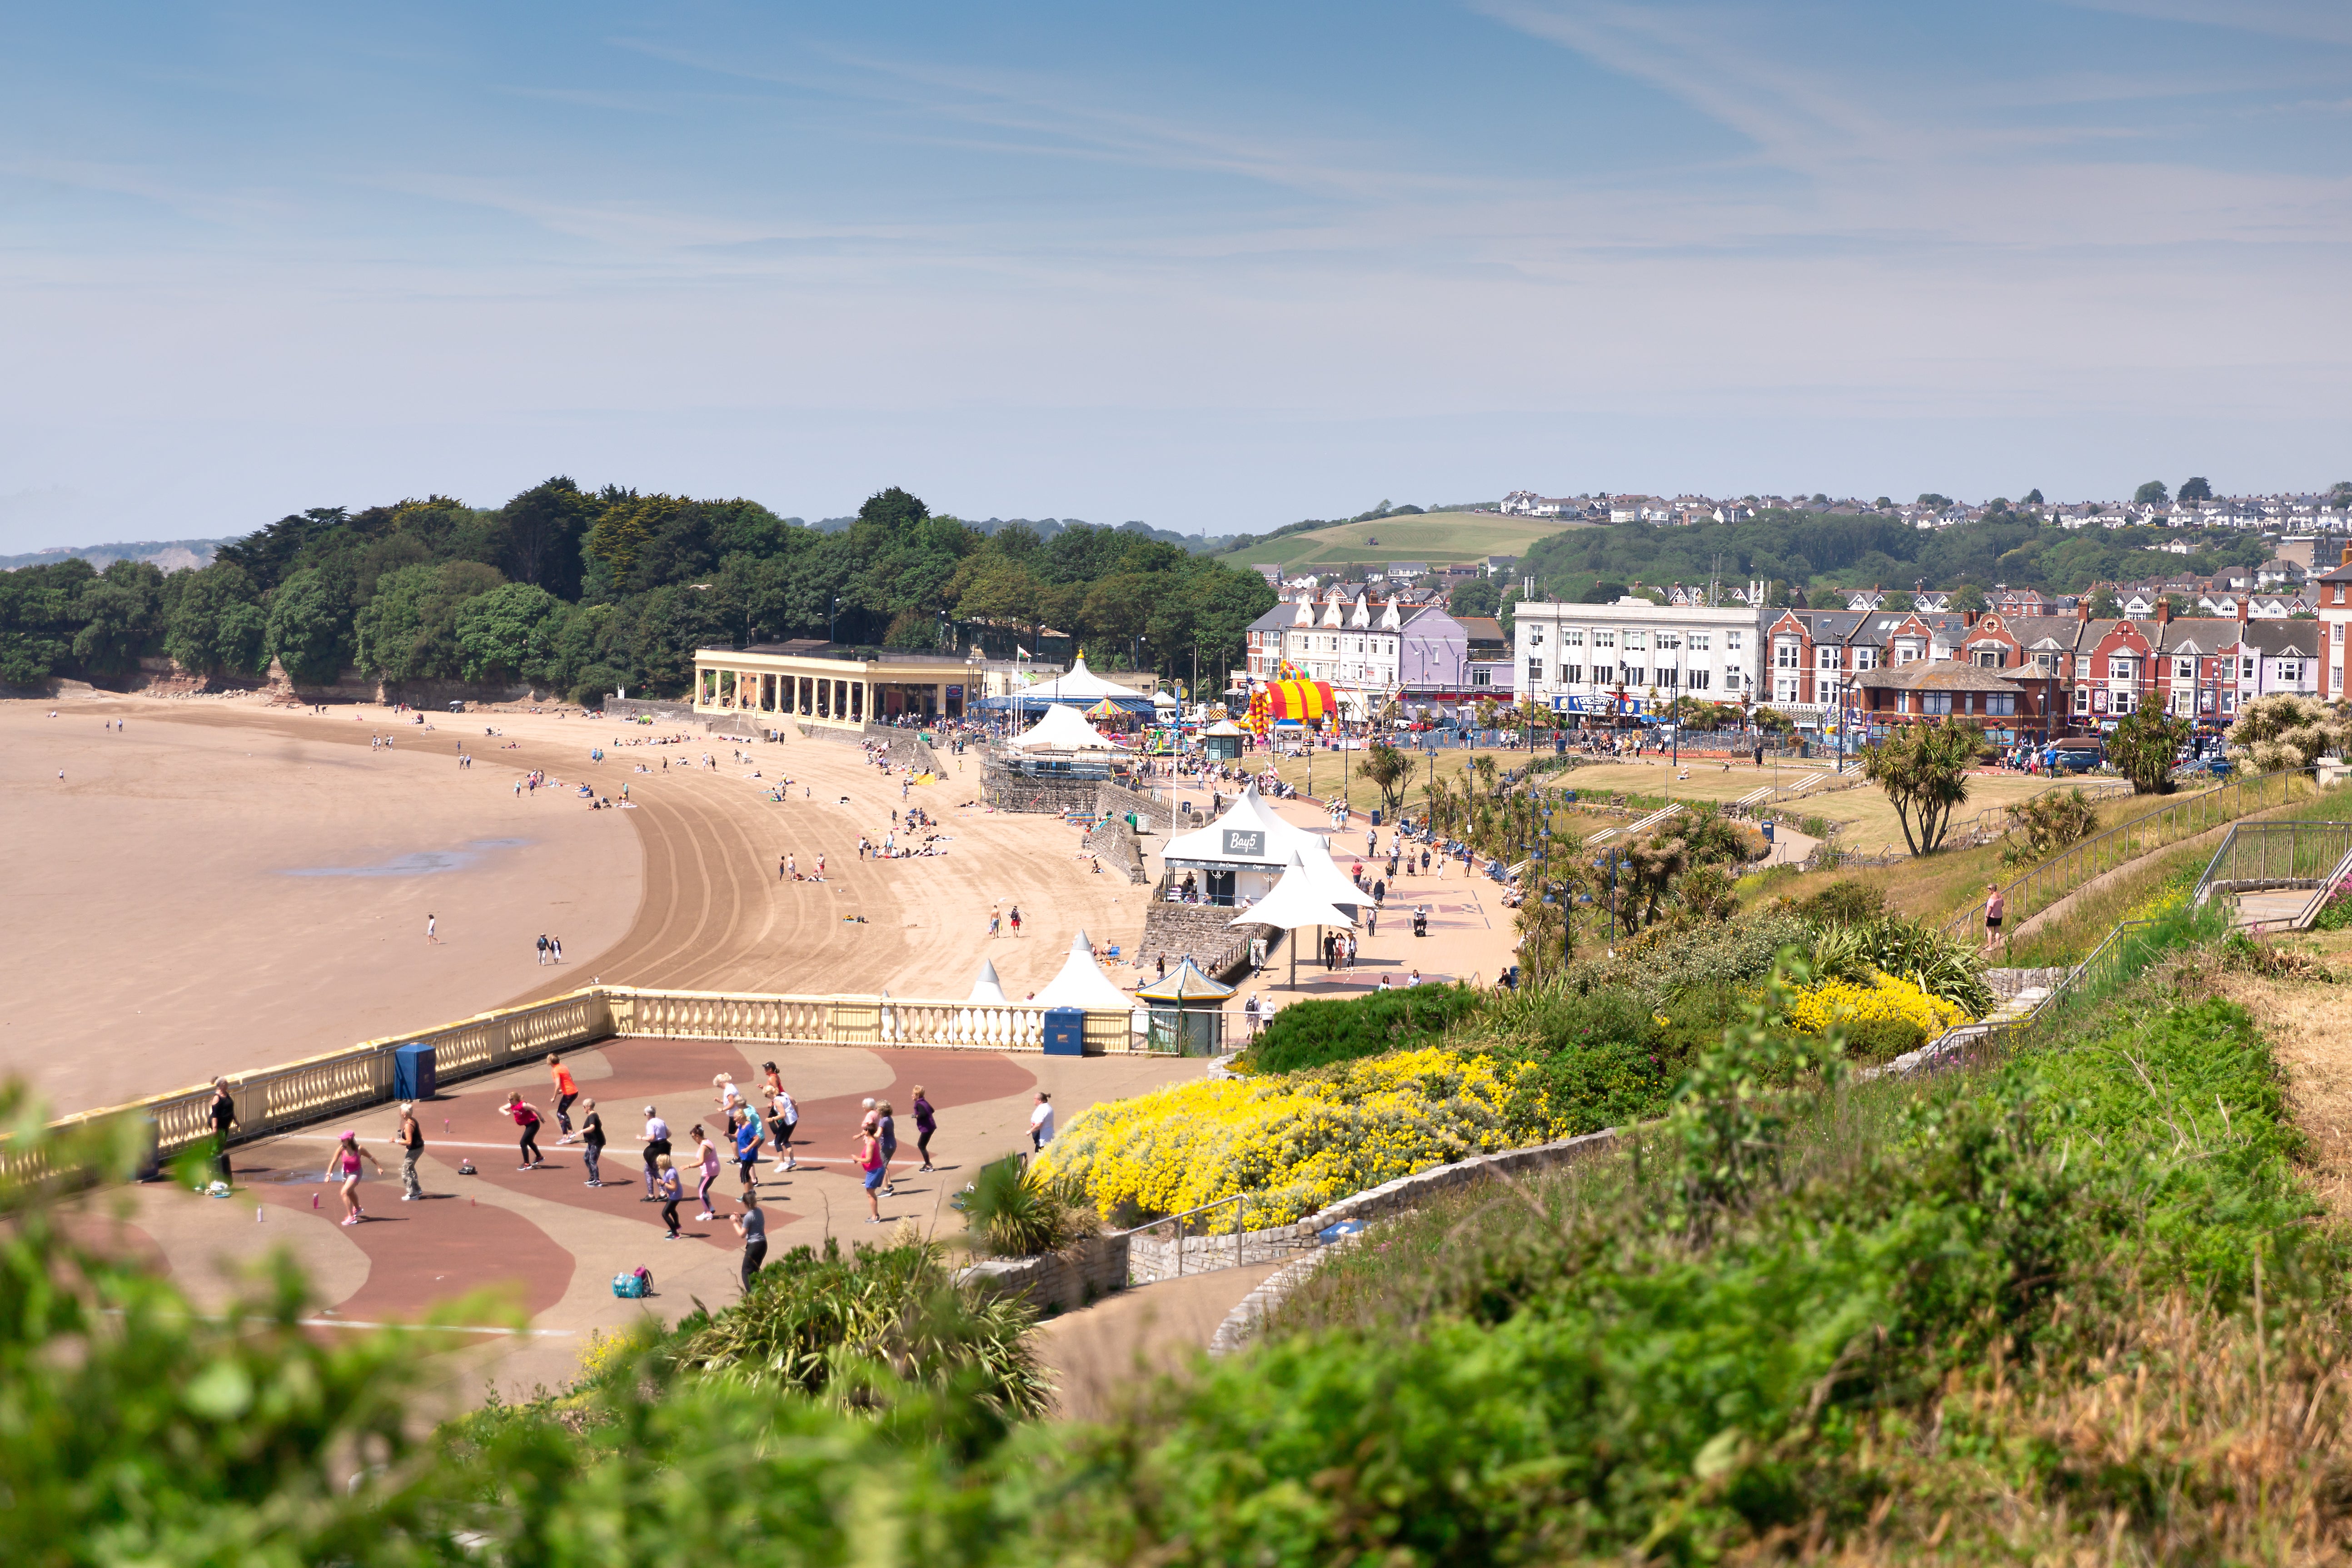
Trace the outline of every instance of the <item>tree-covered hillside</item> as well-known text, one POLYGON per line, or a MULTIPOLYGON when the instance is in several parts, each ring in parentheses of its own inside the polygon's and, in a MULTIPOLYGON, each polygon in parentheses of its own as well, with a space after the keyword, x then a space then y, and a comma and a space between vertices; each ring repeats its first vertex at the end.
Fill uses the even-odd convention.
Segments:
POLYGON ((1979 521, 1925 531, 1891 516, 1768 511, 1746 522, 1669 528, 1643 522, 1571 530, 1540 540, 1525 553, 1519 571, 1538 576, 1538 592, 1571 601, 1606 600, 1633 584, 1706 583, 1712 574, 1729 584, 1764 578, 1786 589, 1880 586, 1906 592, 1921 580, 1935 588, 2005 584, 2058 593, 2080 593, 2095 581, 2212 573, 2225 566, 2258 564, 2271 551, 2252 532, 2184 536, 2179 531, 2136 525, 2064 529, 2034 514, 2003 508, 1979 521), (2156 547, 2185 540, 2198 548, 2185 558, 2156 547))
POLYGON ((559 477, 487 510, 439 495, 354 511, 328 507, 288 516, 222 549, 211 566, 168 575, 143 563, 117 562, 101 573, 79 559, 0 575, 0 683, 27 687, 56 674, 103 679, 132 671, 142 656, 168 655, 194 672, 252 677, 278 658, 299 681, 326 682, 349 665, 386 680, 525 681, 586 701, 621 687, 675 694, 689 683, 694 649, 813 636, 926 651, 961 646, 957 624, 981 620, 1070 631, 1114 668, 1130 658, 1190 676, 1196 645, 1202 671, 1222 670, 1239 653, 1243 628, 1275 601, 1264 581, 1139 531, 1070 526, 1046 541, 1020 524, 987 531, 929 511, 919 499, 895 487, 872 496, 848 528, 821 532, 746 500, 706 500, 611 488, 591 493, 559 477))

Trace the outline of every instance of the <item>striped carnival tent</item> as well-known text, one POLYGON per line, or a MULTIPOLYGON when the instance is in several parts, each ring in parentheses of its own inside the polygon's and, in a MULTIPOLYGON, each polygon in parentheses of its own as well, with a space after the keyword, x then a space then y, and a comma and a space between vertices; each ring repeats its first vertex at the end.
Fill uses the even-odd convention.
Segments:
POLYGON ((1281 679, 1265 683, 1253 697, 1254 717, 1261 708, 1265 721, 1296 721, 1311 723, 1338 713, 1338 704, 1328 682, 1295 679, 1281 679))

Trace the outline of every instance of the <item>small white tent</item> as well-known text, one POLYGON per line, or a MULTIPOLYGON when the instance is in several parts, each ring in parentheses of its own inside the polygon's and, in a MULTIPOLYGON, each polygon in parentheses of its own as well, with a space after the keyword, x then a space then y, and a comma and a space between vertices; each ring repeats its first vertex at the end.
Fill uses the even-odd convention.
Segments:
POLYGON ((1024 751, 1094 752, 1113 752, 1128 749, 1120 742, 1101 734, 1074 708, 1058 705, 1046 709, 1037 723, 1011 742, 1014 748, 1024 751))
POLYGON ((1035 996, 1034 1005, 1042 1007, 1076 1007, 1098 1010, 1135 1011, 1139 1004, 1109 980, 1093 956, 1090 940, 1082 929, 1075 935, 1066 962, 1055 978, 1035 996))
POLYGON ((983 1006, 1003 1006, 1009 1004, 992 961, 985 961, 974 982, 965 1007, 958 1015, 958 1037, 967 1041, 1003 1044, 1011 1042, 1017 1026, 1012 1015, 977 1009, 983 1006))
POLYGON ((985 961, 966 1001, 975 1004, 1007 1005, 1008 1001, 992 961, 985 961))
POLYGON ((1296 986, 1297 932, 1307 927, 1337 927, 1352 929, 1356 923, 1352 908, 1337 907, 1326 898, 1301 859, 1296 857, 1270 892, 1255 905, 1238 913, 1228 925, 1265 924, 1290 933, 1290 983, 1296 986))
POLYGON ((1089 707, 1107 698, 1129 711, 1150 712, 1153 705, 1151 697, 1131 688, 1108 681, 1092 673, 1081 654, 1067 673, 1051 680, 1034 683, 1014 692, 1015 700, 1024 707, 1044 702, 1089 707))

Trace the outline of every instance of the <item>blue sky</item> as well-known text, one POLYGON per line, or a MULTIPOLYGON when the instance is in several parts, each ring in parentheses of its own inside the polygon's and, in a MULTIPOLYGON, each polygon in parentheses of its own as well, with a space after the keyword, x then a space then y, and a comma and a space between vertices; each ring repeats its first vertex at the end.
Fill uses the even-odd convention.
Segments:
POLYGON ((1227 532, 1395 500, 1482 500, 1513 488, 2117 495, 2148 476, 2267 489, 2352 478, 2352 6, 2304 0, 1590 5, 1557 0, 1309 5, 119 5, 16 10, 0 65, 0 548, 240 531, 291 509, 443 491, 488 505, 552 472, 834 515, 893 482, 962 515, 1059 515, 1227 532))

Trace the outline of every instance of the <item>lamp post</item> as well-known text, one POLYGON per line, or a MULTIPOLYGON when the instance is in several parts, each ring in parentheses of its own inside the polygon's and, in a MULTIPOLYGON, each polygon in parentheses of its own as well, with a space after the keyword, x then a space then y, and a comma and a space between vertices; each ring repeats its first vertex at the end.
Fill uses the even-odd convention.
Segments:
POLYGON ((828 643, 837 642, 837 618, 841 601, 838 595, 831 597, 828 627, 828 643))

